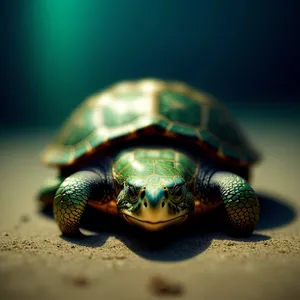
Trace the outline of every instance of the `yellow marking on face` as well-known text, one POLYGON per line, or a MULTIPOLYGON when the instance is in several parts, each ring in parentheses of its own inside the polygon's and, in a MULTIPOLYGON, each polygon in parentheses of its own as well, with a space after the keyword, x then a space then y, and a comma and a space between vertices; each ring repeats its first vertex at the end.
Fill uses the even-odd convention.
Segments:
POLYGON ((139 219, 133 216, 128 215, 126 212, 121 215, 125 221, 132 225, 135 225, 143 228, 149 231, 158 231, 170 226, 179 225, 183 223, 188 218, 188 214, 184 215, 175 217, 172 219, 155 221, 151 221, 139 219))

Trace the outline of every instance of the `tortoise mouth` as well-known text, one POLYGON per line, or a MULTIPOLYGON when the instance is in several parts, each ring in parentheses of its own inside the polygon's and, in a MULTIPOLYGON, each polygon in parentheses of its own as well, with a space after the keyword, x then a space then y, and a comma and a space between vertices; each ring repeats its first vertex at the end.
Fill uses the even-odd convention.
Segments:
POLYGON ((144 220, 140 219, 132 216, 125 213, 121 214, 127 222, 134 225, 137 225, 144 228, 148 230, 160 230, 170 225, 177 224, 181 224, 187 219, 188 215, 187 213, 183 214, 184 215, 177 216, 171 219, 158 221, 152 222, 154 221, 144 220))

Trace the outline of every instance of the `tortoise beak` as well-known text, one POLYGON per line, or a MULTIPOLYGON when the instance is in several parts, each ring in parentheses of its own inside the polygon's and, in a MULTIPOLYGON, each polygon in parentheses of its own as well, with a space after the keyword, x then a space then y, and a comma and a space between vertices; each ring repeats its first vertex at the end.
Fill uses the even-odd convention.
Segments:
POLYGON ((182 215, 171 218, 172 219, 155 221, 146 220, 124 213, 122 215, 125 220, 130 224, 132 225, 136 225, 145 229, 149 231, 157 231, 162 230, 171 225, 179 225, 181 224, 187 219, 188 215, 187 213, 182 215))

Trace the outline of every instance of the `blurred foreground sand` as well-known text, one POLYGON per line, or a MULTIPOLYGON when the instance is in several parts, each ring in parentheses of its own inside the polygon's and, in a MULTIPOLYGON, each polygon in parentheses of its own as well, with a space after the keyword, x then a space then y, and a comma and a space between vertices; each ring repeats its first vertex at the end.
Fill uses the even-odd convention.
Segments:
POLYGON ((291 124, 290 128, 277 124, 278 129, 274 130, 274 123, 265 122, 262 126, 248 126, 248 131, 263 152, 264 160, 254 170, 252 185, 262 196, 262 212, 261 221, 254 236, 247 240, 236 240, 228 238, 221 231, 213 232, 204 230, 186 235, 178 231, 178 238, 171 238, 162 248, 152 247, 153 243, 124 227, 119 232, 118 227, 110 230, 110 224, 106 225, 103 233, 85 231, 92 236, 82 240, 73 241, 62 238, 54 221, 45 215, 39 213, 34 197, 39 187, 47 177, 55 175, 55 170, 47 169, 39 163, 38 156, 41 149, 49 141, 50 133, 41 131, 22 133, 14 132, 1 136, 0 160, 0 208, 0 299, 155 299, 166 295, 170 298, 197 299, 300 299, 300 221, 298 217, 300 212, 299 181, 299 153, 300 141, 298 130, 291 124))

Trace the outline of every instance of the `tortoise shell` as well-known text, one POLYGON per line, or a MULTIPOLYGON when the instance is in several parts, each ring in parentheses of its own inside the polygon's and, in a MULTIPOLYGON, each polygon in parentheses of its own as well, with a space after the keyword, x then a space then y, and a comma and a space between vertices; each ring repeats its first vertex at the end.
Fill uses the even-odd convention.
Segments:
POLYGON ((42 158, 47 165, 66 166, 75 163, 80 158, 105 148, 115 142, 124 142, 124 148, 128 140, 137 138, 154 132, 158 136, 166 136, 178 140, 181 144, 183 139, 191 141, 195 147, 199 147, 212 154, 216 157, 236 165, 249 166, 258 160, 258 153, 250 146, 249 142, 234 119, 225 107, 211 96, 197 90, 186 84, 180 82, 151 79, 146 79, 135 81, 126 81, 115 84, 104 90, 91 96, 77 108, 63 126, 54 140, 44 151, 42 158))

